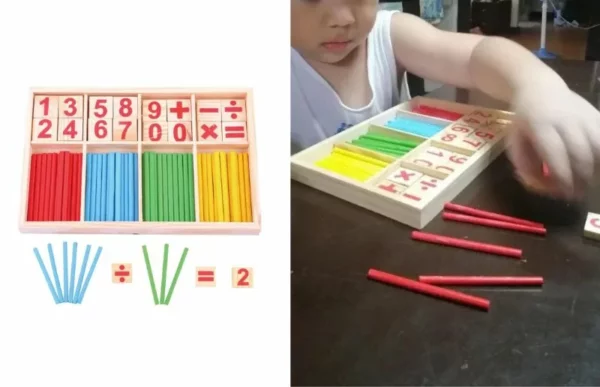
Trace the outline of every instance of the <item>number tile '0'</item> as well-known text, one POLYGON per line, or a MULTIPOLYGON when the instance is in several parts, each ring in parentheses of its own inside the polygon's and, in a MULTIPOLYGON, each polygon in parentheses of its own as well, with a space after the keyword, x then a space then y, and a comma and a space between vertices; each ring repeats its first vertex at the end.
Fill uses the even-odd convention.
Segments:
POLYGON ((253 275, 253 269, 246 267, 232 267, 232 287, 237 288, 252 288, 254 280, 253 275))

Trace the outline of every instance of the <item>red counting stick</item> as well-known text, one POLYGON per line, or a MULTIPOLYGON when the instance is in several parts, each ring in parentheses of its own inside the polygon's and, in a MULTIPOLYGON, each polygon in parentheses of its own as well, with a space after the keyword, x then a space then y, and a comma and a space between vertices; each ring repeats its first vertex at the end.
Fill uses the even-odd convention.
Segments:
POLYGON ((521 277, 499 276, 437 276, 423 275, 419 277, 419 281, 425 283, 435 285, 458 285, 481 286, 501 285, 520 286, 525 286, 542 285, 544 281, 542 277, 521 277))
POLYGON ((492 227, 516 231, 520 231, 541 235, 546 235, 546 229, 542 227, 537 227, 506 222, 490 219, 481 218, 465 215, 447 212, 443 212, 443 219, 479 225, 492 227))
POLYGON ((444 207, 447 210, 474 216, 508 222, 512 223, 525 225, 542 228, 545 226, 543 224, 522 219, 482 210, 452 203, 446 203, 444 207))
POLYGON ((421 293, 462 304, 475 307, 486 310, 489 310, 490 304, 489 300, 482 298, 451 290, 423 283, 374 269, 370 269, 367 276, 370 279, 421 293))
POLYGON ((460 248, 476 251, 499 255, 520 259, 522 256, 522 250, 503 246, 471 241, 439 235, 417 231, 412 231, 412 239, 437 244, 460 248))

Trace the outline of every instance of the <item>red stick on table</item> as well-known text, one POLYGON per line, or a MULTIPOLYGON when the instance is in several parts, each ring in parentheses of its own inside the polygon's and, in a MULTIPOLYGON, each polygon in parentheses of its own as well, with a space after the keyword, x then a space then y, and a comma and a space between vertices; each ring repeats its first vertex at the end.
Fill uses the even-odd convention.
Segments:
POLYGON ((423 283, 374 269, 370 269, 367 276, 370 279, 404 288, 410 290, 462 304, 475 307, 486 310, 489 310, 490 304, 489 300, 482 298, 451 290, 423 283))
POLYGON ((484 243, 471 241, 439 235, 417 231, 412 231, 412 239, 442 245, 466 249, 470 250, 505 256, 520 259, 522 256, 522 250, 508 247, 484 243))
POLYGON ((519 218, 509 216, 487 211, 482 210, 466 206, 453 203, 446 203, 443 208, 447 210, 474 216, 484 218, 492 219, 512 223, 525 225, 542 228, 545 226, 543 224, 519 218))
POLYGON ((526 232, 541 235, 546 235, 546 229, 542 227, 538 227, 530 226, 495 220, 453 213, 448 212, 444 212, 442 216, 444 220, 449 220, 485 226, 510 230, 526 232))
POLYGON ((542 285, 544 281, 542 277, 520 276, 522 277, 506 276, 441 276, 423 275, 419 277, 419 281, 425 283, 433 285, 457 285, 480 286, 507 285, 505 286, 525 286, 542 285))

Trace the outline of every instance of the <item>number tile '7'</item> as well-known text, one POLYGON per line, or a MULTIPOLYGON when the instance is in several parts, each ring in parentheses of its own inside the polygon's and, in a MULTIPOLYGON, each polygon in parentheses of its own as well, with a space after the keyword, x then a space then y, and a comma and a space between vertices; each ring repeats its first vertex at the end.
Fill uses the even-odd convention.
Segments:
POLYGON ((232 287, 237 288, 252 288, 254 282, 253 269, 246 267, 232 267, 232 287))

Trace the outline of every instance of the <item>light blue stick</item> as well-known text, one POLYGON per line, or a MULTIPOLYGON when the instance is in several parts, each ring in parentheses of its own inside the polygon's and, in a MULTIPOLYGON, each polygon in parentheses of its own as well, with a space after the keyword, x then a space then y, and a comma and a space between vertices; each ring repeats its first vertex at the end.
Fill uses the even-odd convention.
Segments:
POLYGON ((83 287, 78 300, 77 303, 80 305, 85 294, 90 281, 95 269, 96 265, 98 261, 102 251, 102 247, 98 247, 96 255, 92 264, 89 271, 83 287))
POLYGON ((74 297, 75 303, 79 298, 82 285, 88 260, 89 258, 91 246, 87 245, 82 264, 80 271, 77 287, 74 297))
POLYGON ((70 303, 74 303, 75 280, 76 271, 77 249, 77 242, 74 242, 73 245, 72 256, 71 271, 70 276, 69 297, 69 301, 70 303))
POLYGON ((59 278, 57 269, 53 250, 52 245, 51 243, 48 243, 48 250, 50 258, 51 265, 55 282, 55 284, 57 291, 58 298, 61 303, 64 302, 62 295, 63 294, 62 289, 60 282, 60 278, 59 278))
POLYGON ((69 302, 69 285, 68 254, 68 245, 66 241, 64 241, 63 244, 63 265, 64 281, 64 285, 63 300, 67 302, 69 302))
POLYGON ((50 278, 49 274, 43 262, 38 249, 34 248, 33 250, 42 271, 45 279, 53 297, 56 304, 60 303, 58 296, 50 278))

